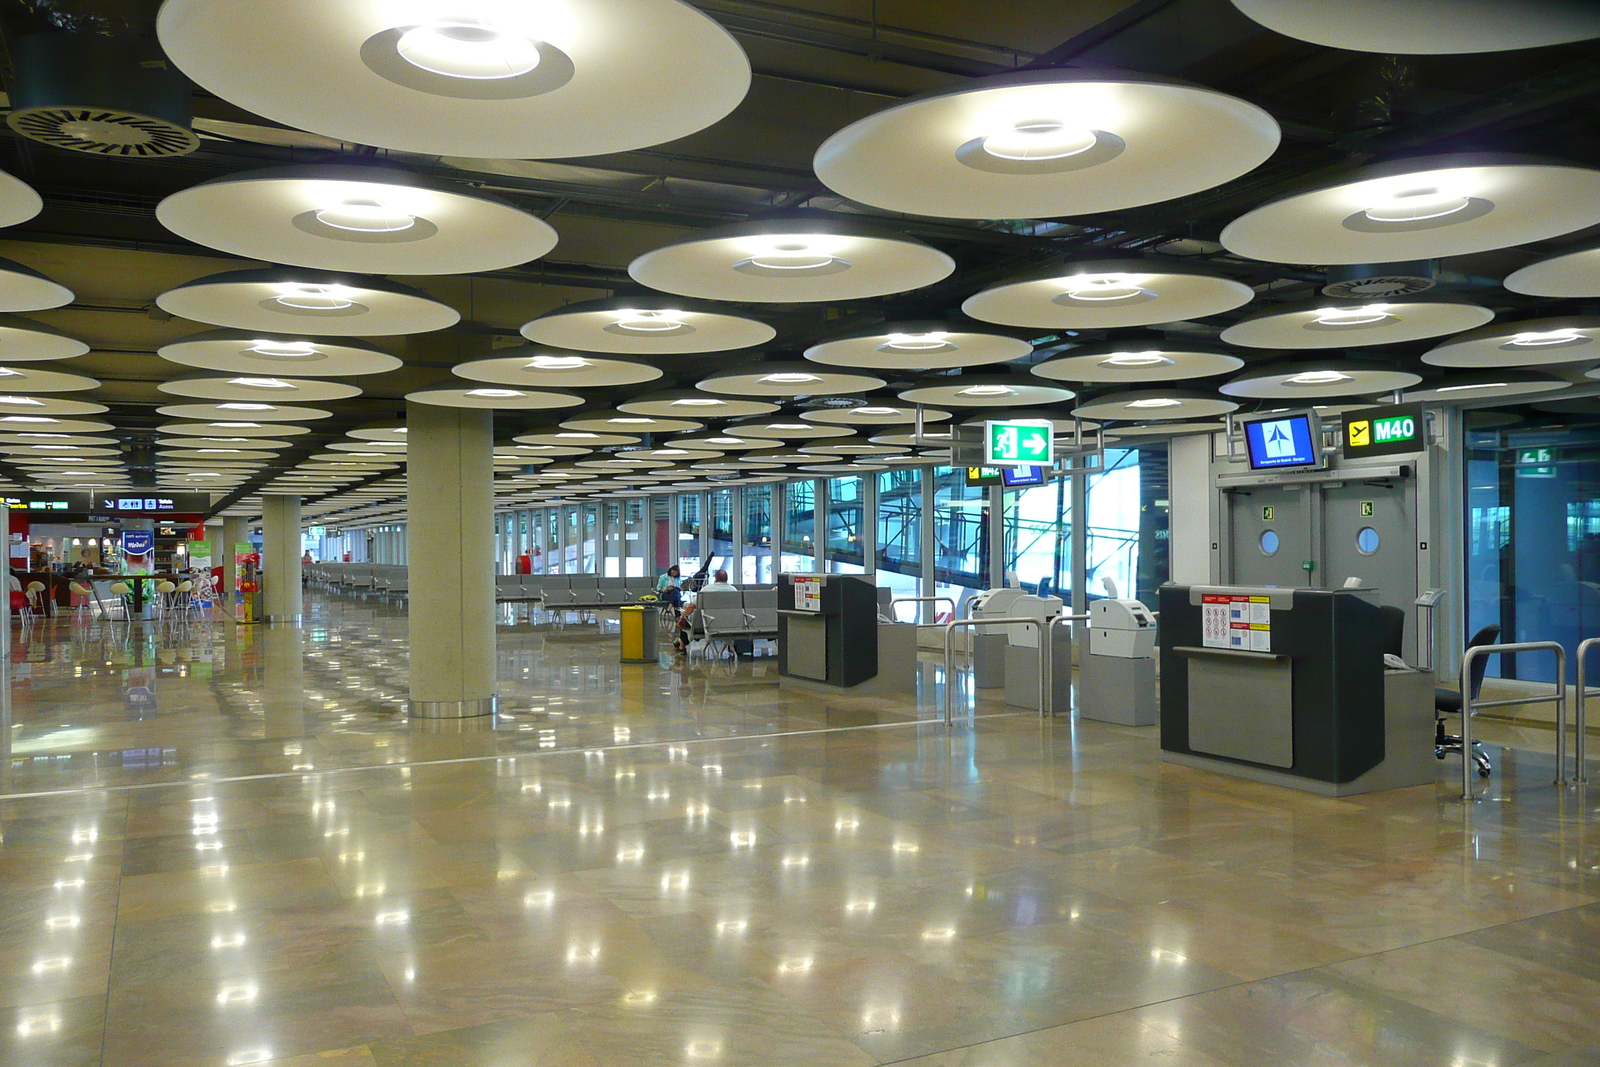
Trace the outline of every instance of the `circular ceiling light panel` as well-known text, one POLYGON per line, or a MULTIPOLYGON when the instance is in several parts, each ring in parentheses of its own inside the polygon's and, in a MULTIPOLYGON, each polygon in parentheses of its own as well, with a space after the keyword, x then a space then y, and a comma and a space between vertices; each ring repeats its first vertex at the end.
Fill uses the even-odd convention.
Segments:
POLYGON ((1268 262, 1329 264, 1386 263, 1475 253, 1549 238, 1600 223, 1600 170, 1548 162, 1465 155, 1411 159, 1358 170, 1348 181, 1266 204, 1231 222, 1221 233, 1221 242, 1232 253, 1268 262))
POLYGON ((480 409, 529 410, 575 407, 584 403, 583 397, 573 394, 550 391, 487 386, 476 387, 437 387, 407 393, 405 400, 437 406, 480 409))
POLYGON ((1235 401, 1208 394, 1180 389, 1162 390, 1153 389, 1118 392, 1099 396, 1080 404, 1072 410, 1074 415, 1101 420, 1156 421, 1165 422, 1213 418, 1236 410, 1240 405, 1235 401))
POLYGON ((1262 311, 1231 326, 1220 335, 1224 342, 1255 348, 1288 349, 1344 348, 1405 342, 1455 333, 1481 326, 1494 318, 1492 310, 1465 301, 1403 299, 1367 302, 1333 301, 1326 298, 1262 311))
POLYGON ((796 439, 812 439, 853 436, 855 431, 847 426, 827 425, 805 420, 792 416, 776 416, 772 418, 735 423, 725 427, 729 433, 741 437, 761 439, 766 441, 796 439))
MULTIPOLYGON (((887 464, 880 463, 876 464, 872 463, 841 462, 804 465, 800 466, 799 470, 810 473, 820 473, 832 475, 843 475, 856 474, 880 471, 887 469, 887 464)), ((812 456, 813 461, 818 457, 812 456)))
POLYGON ((1513 367, 1600 361, 1600 317, 1566 317, 1502 323, 1453 337, 1424 355, 1423 362, 1431 365, 1458 368, 1513 367))
POLYGON ((309 428, 276 423, 271 425, 251 424, 253 420, 243 419, 217 419, 207 416, 206 421, 165 423, 157 429, 159 433, 211 437, 221 436, 228 437, 267 438, 304 435, 311 432, 309 428))
POLYGON ((662 377, 661 369, 640 361, 564 351, 552 351, 532 346, 512 350, 515 354, 468 362, 455 366, 452 371, 456 376, 475 381, 544 389, 591 388, 638 384, 662 377))
POLYGON ((1023 340, 1005 335, 964 329, 951 323, 934 321, 893 323, 812 346, 803 353, 807 360, 832 366, 900 370, 934 370, 960 368, 1006 362, 1025 357, 1032 352, 1032 345, 1023 340))
MULTIPOLYGON (((809 422, 846 426, 874 426, 915 424, 917 411, 916 406, 869 398, 861 403, 846 407, 829 407, 800 412, 800 418, 809 422)), ((951 412, 935 408, 923 407, 922 414, 924 422, 939 422, 952 418, 951 412)))
POLYGON ((1015 280, 980 291, 963 302, 962 311, 972 318, 1007 326, 1047 329, 1102 329, 1131 327, 1194 319, 1229 311, 1249 303, 1255 294, 1249 286, 1234 280, 1140 260, 1102 260, 1071 263, 1042 275, 1015 280))
POLYGON ((1409 390, 1402 396, 1403 402, 1470 402, 1545 394, 1571 388, 1573 383, 1550 374, 1522 369, 1456 375, 1409 390))
POLYGON ((0 411, 0 432, 11 433, 99 433, 114 430, 113 426, 104 420, 88 418, 65 418, 31 412, 26 414, 9 411, 0 411))
POLYGON ((1535 262, 1512 273, 1505 278, 1503 284, 1509 291, 1535 296, 1559 298, 1585 298, 1600 297, 1600 246, 1554 256, 1535 262))
POLYGON ((27 312, 51 309, 68 305, 75 298, 72 291, 25 265, 6 259, 0 259, 0 313, 27 312))
POLYGON ((254 451, 230 448, 205 448, 192 450, 178 449, 159 450, 157 454, 167 460, 187 460, 212 463, 221 462, 257 461, 275 459, 277 454, 267 451, 254 451))
POLYGON ((417 290, 378 278, 279 268, 229 272, 205 277, 158 295, 157 305, 174 316, 241 330, 291 334, 303 331, 332 336, 370 336, 423 333, 446 328, 460 321, 459 312, 417 290))
POLYGON ((773 303, 832 301, 885 295, 921 288, 946 278, 954 271, 955 263, 947 254, 915 240, 888 231, 865 228, 850 221, 818 212, 793 217, 775 218, 711 229, 639 256, 630 264, 629 273, 637 282, 660 291, 704 299, 773 303))
POLYGON ((731 431, 724 433, 704 432, 694 436, 672 438, 666 443, 666 447, 716 451, 720 453, 734 452, 771 447, 771 440, 736 435, 731 431))
POLYGON ((29 445, 46 444, 69 444, 77 446, 116 445, 120 443, 118 438, 111 436, 42 431, 32 432, 17 432, 13 431, 0 433, 0 443, 29 445))
POLYGON ((179 448, 189 450, 200 448, 232 448, 254 450, 275 450, 290 447, 290 441, 268 438, 249 438, 242 436, 191 437, 181 436, 157 438, 157 447, 179 448))
POLYGON ((408 428, 403 420, 388 421, 372 423, 348 431, 347 436, 356 440, 388 442, 405 444, 408 428))
POLYGON ((349 0, 331 6, 322 0, 269 0, 248 4, 195 0, 166 0, 157 18, 156 32, 167 56, 195 82, 228 102, 279 123, 346 141, 419 154, 517 159, 587 156, 627 151, 672 141, 705 128, 732 112, 748 91, 751 68, 740 46, 716 22, 679 0, 611 0, 605 3, 463 3, 443 0, 349 0))
POLYGON ((693 417, 717 419, 764 415, 778 411, 780 405, 760 400, 715 396, 689 389, 664 391, 640 395, 618 404, 618 410, 623 413, 671 418, 693 417))
MULTIPOLYGON (((157 409, 159 413, 176 419, 201 420, 211 424, 207 432, 214 434, 218 428, 228 429, 230 435, 247 435, 247 431, 256 428, 247 425, 236 430, 232 425, 217 426, 217 424, 257 423, 264 424, 320 419, 330 417, 332 413, 323 409, 292 405, 278 405, 263 401, 228 401, 215 404, 193 404, 166 406, 157 409)), ((277 435, 294 432, 274 424, 263 436, 277 435)), ((166 432, 175 432, 175 427, 165 427, 166 432)))
POLYGON ((721 371, 698 382, 696 388, 709 393, 739 396, 791 397, 842 394, 865 392, 883 387, 886 383, 883 379, 864 374, 855 374, 831 370, 810 363, 794 362, 767 362, 721 371))
POLYGON ((1064 355, 1033 365, 1030 372, 1040 377, 1052 380, 1089 383, 1129 383, 1186 380, 1235 371, 1244 365, 1243 359, 1219 350, 1161 340, 1086 345, 1071 349, 1064 355))
POLYGON ((374 274, 437 275, 503 269, 540 258, 556 246, 557 233, 542 220, 499 199, 388 168, 339 165, 311 165, 258 170, 216 178, 167 197, 156 208, 157 219, 170 231, 196 243, 246 258, 301 267, 374 274))
POLYGON ((41 212, 43 205, 42 198, 30 185, 8 173, 0 171, 0 227, 10 227, 29 221, 41 212))
POLYGON ((88 345, 53 328, 23 317, 11 315, 0 315, 0 363, 8 363, 68 359, 83 355, 91 351, 88 345))
POLYGON ((23 393, 47 393, 81 391, 97 388, 102 384, 99 380, 82 375, 58 371, 0 365, 0 391, 23 393))
POLYGON ((1331 397, 1367 396, 1408 388, 1422 381, 1422 376, 1387 364, 1361 363, 1342 361, 1322 361, 1313 363, 1280 364, 1251 370, 1221 386, 1220 391, 1226 396, 1263 399, 1300 399, 1313 400, 1331 397))
POLYGON ((641 355, 687 354, 741 349, 767 343, 777 335, 774 328, 763 322, 685 299, 664 298, 657 293, 574 303, 526 323, 520 330, 527 339, 543 345, 581 351, 641 355))
POLYGON ((1215 187, 1252 170, 1271 156, 1281 139, 1278 124, 1260 107, 1206 88, 1151 76, 1051 69, 995 75, 905 101, 853 123, 826 140, 813 158, 816 174, 831 190, 860 203, 915 215, 971 219, 1046 218, 1117 210, 1169 200, 1215 187))
POLYGON ((105 405, 86 401, 66 400, 53 397, 39 397, 8 392, 4 382, 0 379, 0 427, 9 428, 24 424, 21 420, 62 416, 99 414, 108 410, 105 405), (5 421, 7 416, 19 416, 20 420, 5 421))
MULTIPOLYGON (((704 423, 686 418, 670 418, 638 414, 620 410, 602 410, 583 413, 561 421, 559 425, 563 431, 592 434, 627 436, 629 441, 615 443, 630 443, 638 440, 638 435, 660 433, 674 433, 701 430, 704 423)), ((529 437, 516 440, 540 444, 529 437)), ((547 443, 561 443, 556 440, 547 443)))
POLYGON ((1388 54, 1453 54, 1480 53, 1548 46, 1600 37, 1600 12, 1586 0, 1520 0, 1512 5, 1495 0, 1348 0, 1332 5, 1323 0, 1233 0, 1236 7, 1251 19, 1280 34, 1327 47, 1388 54))
POLYGON ((910 451, 907 446, 887 445, 858 440, 805 445, 799 446, 799 451, 809 454, 820 455, 851 456, 879 456, 884 457, 902 455, 910 451))
POLYGON ((362 390, 355 385, 309 379, 254 375, 236 375, 219 377, 208 376, 172 379, 157 384, 158 391, 179 396, 224 401, 253 401, 273 404, 286 403, 311 403, 345 399, 360 395, 362 390))
POLYGON ((170 362, 203 369, 272 376, 297 376, 334 377, 384 373, 402 367, 402 360, 363 342, 351 339, 321 339, 307 336, 265 335, 238 330, 218 329, 197 334, 160 346, 157 354, 170 362))
POLYGON ((913 388, 900 392, 899 398, 910 403, 934 404, 942 406, 973 407, 1013 407, 1051 404, 1071 399, 1076 395, 1074 390, 1061 386, 1048 384, 1030 377, 956 375, 931 378, 913 388))

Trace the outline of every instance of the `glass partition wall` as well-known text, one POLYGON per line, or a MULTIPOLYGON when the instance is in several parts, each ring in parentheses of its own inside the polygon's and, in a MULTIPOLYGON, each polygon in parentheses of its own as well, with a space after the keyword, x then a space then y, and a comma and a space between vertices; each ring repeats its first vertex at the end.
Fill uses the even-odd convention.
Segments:
POLYGON ((772 511, 773 487, 769 485, 752 485, 743 488, 743 548, 741 561, 742 583, 748 585, 770 585, 776 581, 772 566, 772 511))
POLYGON ((814 534, 816 525, 816 482, 812 480, 786 482, 784 496, 784 520, 782 530, 783 540, 780 567, 784 573, 808 573, 816 570, 814 534))
POLYGON ((865 572, 865 539, 864 534, 866 517, 865 480, 860 474, 826 480, 828 488, 826 510, 827 534, 825 549, 826 570, 830 573, 860 574, 865 572))

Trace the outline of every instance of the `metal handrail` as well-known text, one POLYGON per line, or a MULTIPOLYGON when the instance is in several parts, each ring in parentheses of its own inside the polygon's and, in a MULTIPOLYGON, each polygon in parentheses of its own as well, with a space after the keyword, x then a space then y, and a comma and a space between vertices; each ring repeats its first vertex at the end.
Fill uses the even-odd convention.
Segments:
POLYGON ((1048 688, 1041 688, 1040 715, 1043 718, 1054 715, 1054 650, 1053 633, 1056 626, 1066 622, 1090 621, 1090 613, 1074 614, 1063 613, 1052 617, 1048 620, 1042 637, 1041 656, 1049 661, 1044 683, 1048 688), (1049 654, 1045 655, 1045 646, 1049 647, 1049 654))
POLYGON ((1574 781, 1582 783, 1587 781, 1585 760, 1586 754, 1586 656, 1590 647, 1600 646, 1600 637, 1585 639, 1578 646, 1576 653, 1576 677, 1577 693, 1575 705, 1575 718, 1576 734, 1574 744, 1574 781))
POLYGON ((1557 708, 1556 775, 1554 785, 1565 786, 1565 733, 1566 711, 1565 649, 1558 641, 1542 641, 1505 644, 1476 645, 1467 649, 1462 661, 1459 679, 1462 702, 1462 801, 1476 800, 1472 782, 1473 759, 1472 754, 1471 719, 1477 709, 1547 703, 1549 696, 1540 696, 1479 702, 1474 699, 1471 686, 1471 668, 1476 659, 1490 655, 1524 652, 1549 651, 1555 653, 1557 686, 1555 698, 1557 708))
POLYGON ((1031 625, 1041 632, 1040 676, 1041 692, 1041 707, 1045 704, 1043 688, 1049 657, 1045 655, 1042 638, 1045 631, 1045 621, 1037 618, 1015 617, 1004 618, 958 619, 945 625, 943 641, 944 693, 944 719, 946 727, 953 727, 953 649, 952 638, 957 628, 981 625, 1031 625))

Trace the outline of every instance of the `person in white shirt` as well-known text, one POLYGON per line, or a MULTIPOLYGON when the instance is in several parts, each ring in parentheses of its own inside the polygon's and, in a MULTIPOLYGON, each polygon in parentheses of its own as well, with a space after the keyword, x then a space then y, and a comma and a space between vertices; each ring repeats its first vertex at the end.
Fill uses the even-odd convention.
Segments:
MULTIPOLYGON (((678 619, 678 629, 674 644, 675 649, 680 653, 686 652, 693 627, 692 618, 697 608, 695 601, 689 601, 678 619)), ((712 580, 694 594, 695 598, 706 592, 738 591, 737 587, 729 582, 729 573, 724 569, 720 569, 715 572, 712 580)))

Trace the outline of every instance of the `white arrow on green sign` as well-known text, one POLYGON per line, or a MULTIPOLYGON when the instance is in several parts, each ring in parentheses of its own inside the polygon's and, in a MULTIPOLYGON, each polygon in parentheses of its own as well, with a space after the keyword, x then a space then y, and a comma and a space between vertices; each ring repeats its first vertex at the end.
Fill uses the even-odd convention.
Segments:
POLYGON ((1053 462, 1054 428, 1052 423, 1042 420, 1020 420, 1010 421, 992 420, 986 422, 986 443, 985 466, 1022 466, 1049 465, 1053 462))

